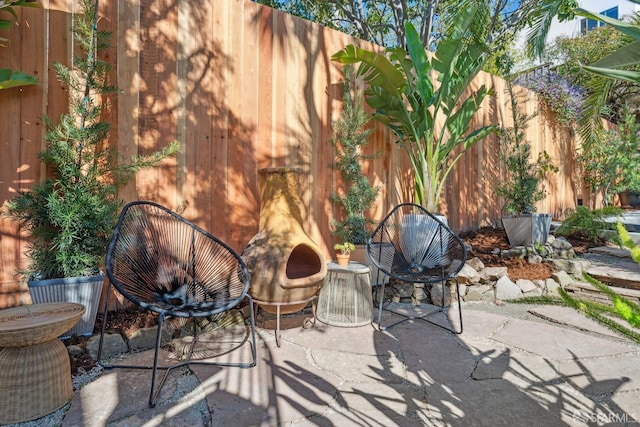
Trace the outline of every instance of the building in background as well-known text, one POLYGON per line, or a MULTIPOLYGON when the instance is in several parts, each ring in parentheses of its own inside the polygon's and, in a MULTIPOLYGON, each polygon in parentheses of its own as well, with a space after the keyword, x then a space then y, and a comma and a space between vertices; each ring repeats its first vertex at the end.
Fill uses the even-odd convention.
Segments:
MULTIPOLYGON (((621 19, 626 16, 640 12, 640 5, 628 0, 578 0, 579 7, 591 12, 597 13, 617 19, 621 19)), ((548 32, 547 39, 547 44, 552 44, 557 37, 576 37, 605 24, 601 22, 580 16, 576 16, 573 20, 563 22, 559 22, 557 18, 554 18, 548 32)), ((521 34, 516 43, 518 52, 523 52, 529 30, 525 29, 521 34)), ((526 61, 519 67, 521 70, 534 68, 542 66, 540 61, 536 59, 531 62, 526 61)), ((547 67, 552 64, 543 64, 547 67)))

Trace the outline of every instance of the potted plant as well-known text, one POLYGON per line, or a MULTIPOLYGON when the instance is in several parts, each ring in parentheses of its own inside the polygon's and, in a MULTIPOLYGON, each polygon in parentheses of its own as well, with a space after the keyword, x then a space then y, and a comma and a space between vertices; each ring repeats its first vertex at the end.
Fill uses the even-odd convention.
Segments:
POLYGON ((596 142, 583 142, 581 151, 578 157, 584 169, 584 179, 594 193, 598 192, 602 195, 602 199, 605 206, 609 205, 614 194, 618 194, 621 206, 639 204, 633 200, 635 194, 640 193, 640 158, 638 133, 639 129, 635 114, 634 115, 625 104, 622 109, 622 117, 617 129, 604 131, 596 142))
POLYGON ((100 120, 108 101, 108 95, 117 90, 107 82, 110 65, 99 57, 109 45, 110 33, 97 31, 97 15, 92 0, 80 0, 84 12, 78 16, 72 32, 83 56, 75 56, 71 68, 56 62, 55 69, 59 78, 69 89, 69 111, 59 118, 57 125, 46 119, 45 149, 39 155, 47 167, 48 177, 29 189, 20 192, 8 202, 6 214, 31 234, 26 253, 31 263, 20 272, 27 280, 33 302, 70 301, 86 305, 86 313, 70 333, 91 336, 105 276, 100 270, 121 203, 117 196, 118 190, 141 168, 156 165, 164 158, 175 153, 179 147, 176 142, 149 156, 136 156, 126 163, 120 163, 108 143, 109 123, 100 120))
POLYGON ((346 241, 346 242, 334 244, 334 249, 341 252, 336 254, 337 259, 337 263, 342 266, 347 266, 349 261, 351 252, 356 249, 353 243, 346 241))
POLYGON ((346 64, 359 63, 357 75, 363 77, 369 86, 365 93, 366 101, 374 110, 373 117, 388 126, 398 137, 397 143, 407 154, 413 167, 415 202, 425 206, 431 213, 438 213, 440 200, 448 175, 466 150, 497 130, 495 125, 484 126, 469 132, 470 123, 490 90, 483 85, 477 89, 470 86, 470 82, 479 72, 487 56, 485 29, 487 24, 483 2, 470 2, 469 7, 454 16, 437 46, 434 54, 429 54, 424 47, 416 30, 410 22, 405 25, 407 49, 399 48, 389 49, 383 54, 349 45, 332 56, 333 60, 346 64))
POLYGON ((528 122, 533 116, 523 113, 518 106, 518 96, 514 91, 511 81, 507 80, 507 87, 513 123, 513 127, 502 129, 500 139, 501 149, 500 158, 505 170, 505 175, 496 188, 496 194, 504 199, 502 222, 511 246, 526 246, 535 243, 545 245, 551 222, 551 214, 545 213, 535 213, 536 203, 545 198, 545 193, 542 183, 546 173, 557 171, 546 152, 539 153, 535 162, 530 162, 531 152, 531 143, 525 139, 524 132, 528 122))
POLYGON ((343 185, 341 191, 334 191, 330 197, 332 202, 339 209, 342 219, 332 219, 332 231, 339 241, 343 242, 348 241, 356 245, 354 260, 365 263, 364 246, 367 242, 373 221, 366 216, 366 211, 372 207, 381 189, 372 185, 364 173, 362 165, 365 160, 374 158, 363 153, 372 129, 364 129, 370 121, 370 116, 363 109, 361 93, 355 90, 355 95, 352 94, 352 66, 346 65, 343 71, 345 78, 343 88, 341 118, 332 123, 334 134, 330 141, 335 151, 336 160, 332 167, 339 172, 343 185))

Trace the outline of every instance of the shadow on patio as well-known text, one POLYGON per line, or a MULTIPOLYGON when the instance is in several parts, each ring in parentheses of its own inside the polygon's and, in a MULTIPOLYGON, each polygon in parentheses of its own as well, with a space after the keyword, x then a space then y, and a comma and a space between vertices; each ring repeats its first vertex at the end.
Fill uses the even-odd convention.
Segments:
MULTIPOLYGON (((172 373, 155 409, 146 407, 150 372, 125 370, 108 371, 77 393, 62 426, 143 425, 207 425, 236 426, 285 425, 323 426, 498 425, 591 425, 614 421, 630 422, 640 417, 635 411, 640 389, 640 347, 614 337, 533 319, 522 306, 518 316, 503 314, 498 307, 468 304, 463 307, 466 332, 458 336, 428 324, 406 322, 383 334, 370 325, 356 328, 340 328, 317 323, 314 329, 301 329, 303 315, 283 318, 282 346, 278 348, 270 325, 258 329, 258 365, 252 369, 216 368, 193 365, 190 371, 172 373)), ((246 347, 223 356, 234 360, 250 356, 246 347)), ((150 351, 127 356, 151 358, 150 351)))

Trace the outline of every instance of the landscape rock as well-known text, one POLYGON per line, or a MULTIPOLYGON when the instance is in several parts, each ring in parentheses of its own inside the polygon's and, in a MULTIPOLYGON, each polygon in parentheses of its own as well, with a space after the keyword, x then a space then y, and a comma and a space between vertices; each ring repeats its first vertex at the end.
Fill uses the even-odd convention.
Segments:
POLYGON ((538 264, 542 263, 543 259, 544 258, 540 255, 536 254, 532 254, 528 256, 527 261, 532 264, 538 264))
POLYGON ((400 302, 401 299, 406 298, 413 298, 414 287, 412 283, 401 282, 394 285, 396 286, 390 287, 394 292, 393 298, 394 302, 400 302))
POLYGON ((507 267, 488 267, 481 271, 482 276, 485 280, 492 281, 496 281, 502 277, 507 276, 508 272, 507 267))
POLYGON ((467 265, 473 268, 478 272, 479 272, 485 268, 484 264, 479 258, 475 257, 474 258, 467 260, 466 265, 467 265))
POLYGON ((590 264, 589 260, 579 259, 553 259, 552 261, 556 270, 561 270, 567 272, 567 273, 577 277, 581 277, 583 272, 584 271, 589 268, 590 264))
POLYGON ((494 288, 492 286, 489 290, 485 291, 482 295, 482 300, 486 302, 494 302, 496 301, 494 288))
POLYGON ((68 346, 67 347, 67 351, 71 357, 78 357, 84 353, 84 351, 80 346, 76 345, 70 345, 68 346))
POLYGON ((525 279, 519 279, 516 281, 516 285, 520 288, 523 293, 525 293, 533 291, 538 288, 533 282, 533 281, 525 279))
MULTIPOLYGON (((131 351, 145 350, 146 349, 155 348, 155 344, 157 332, 157 328, 153 327, 154 328, 143 328, 139 329, 132 334, 128 339, 129 347, 131 351)), ((161 342, 165 343, 171 340, 171 334, 163 327, 161 342)))
POLYGON ((545 286, 544 295, 549 296, 559 296, 558 288, 561 286, 554 280, 550 278, 545 281, 545 286))
POLYGON ((552 242, 550 243, 551 245, 554 249, 563 250, 568 250, 573 249, 573 247, 571 243, 564 237, 557 237, 559 238, 554 238, 552 242))
POLYGON ((469 287, 468 291, 464 299, 466 301, 483 301, 485 292, 491 291, 491 300, 493 300, 493 290, 492 286, 486 285, 479 285, 477 286, 469 287))
POLYGON ((461 270, 456 276, 459 282, 464 284, 468 284, 479 283, 481 278, 480 273, 476 269, 466 263, 461 270))
POLYGON ((552 279, 554 280, 564 289, 565 287, 574 283, 576 281, 565 271, 561 270, 554 273, 553 272, 552 279))
POLYGON ((448 286, 443 286, 439 284, 431 285, 430 295, 432 303, 437 306, 445 307, 451 305, 451 293, 448 286))
POLYGON ((523 293, 521 289, 513 282, 506 276, 502 276, 496 283, 495 290, 495 298, 499 300, 505 300, 518 299, 523 297, 523 293))
POLYGON ((500 256, 504 258, 514 258, 518 257, 521 258, 526 257, 528 253, 527 248, 523 246, 518 246, 520 247, 516 247, 509 249, 500 251, 500 256))
MULTIPOLYGON (((467 292, 467 285, 465 284, 459 284, 458 287, 460 296, 465 296, 467 292)), ((452 289, 455 289, 455 287, 452 287, 452 289)))
POLYGON ((542 288, 536 287, 536 288, 524 293, 524 296, 527 297, 533 297, 542 296, 544 292, 542 288))
MULTIPOLYGON (((107 358, 116 355, 128 352, 129 350, 127 345, 123 338, 120 334, 105 334, 104 336, 102 352, 102 358, 107 358)), ((100 335, 94 335, 87 341, 87 349, 91 358, 97 361, 100 335)))
POLYGON ((426 292, 425 291, 425 285, 423 284, 416 284, 418 283, 414 284, 414 289, 412 297, 412 302, 415 306, 421 303, 421 301, 426 300, 428 296, 426 292))

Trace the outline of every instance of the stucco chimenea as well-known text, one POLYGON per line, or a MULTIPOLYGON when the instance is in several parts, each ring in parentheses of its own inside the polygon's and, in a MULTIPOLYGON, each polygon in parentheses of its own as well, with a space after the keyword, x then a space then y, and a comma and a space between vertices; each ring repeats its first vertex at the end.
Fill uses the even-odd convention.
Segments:
POLYGON ((326 262, 319 247, 312 241, 303 229, 298 190, 298 177, 300 170, 296 168, 267 168, 259 170, 260 200, 260 216, 258 233, 253 237, 244 250, 242 256, 251 274, 249 293, 260 307, 270 313, 286 314, 300 311, 314 296, 320 288, 327 273, 326 262))

